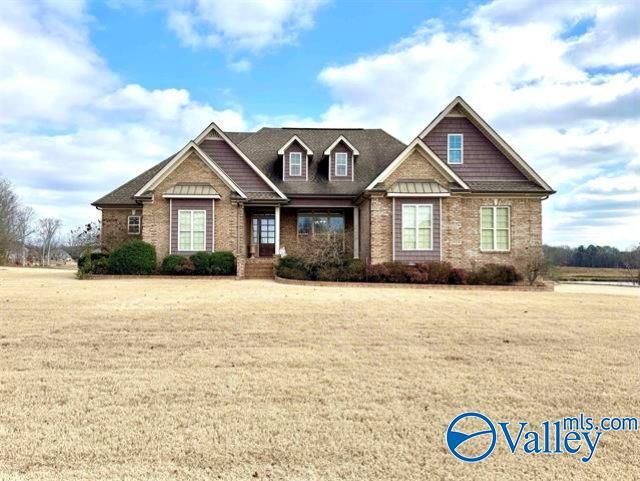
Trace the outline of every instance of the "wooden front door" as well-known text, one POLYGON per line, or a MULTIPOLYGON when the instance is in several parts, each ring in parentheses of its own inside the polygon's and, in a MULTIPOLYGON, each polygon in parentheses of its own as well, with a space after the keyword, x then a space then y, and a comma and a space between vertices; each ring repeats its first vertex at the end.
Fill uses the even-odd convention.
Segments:
POLYGON ((271 215, 257 215, 252 217, 252 243, 258 246, 258 249, 257 253, 258 257, 272 257, 275 253, 275 216, 271 215))

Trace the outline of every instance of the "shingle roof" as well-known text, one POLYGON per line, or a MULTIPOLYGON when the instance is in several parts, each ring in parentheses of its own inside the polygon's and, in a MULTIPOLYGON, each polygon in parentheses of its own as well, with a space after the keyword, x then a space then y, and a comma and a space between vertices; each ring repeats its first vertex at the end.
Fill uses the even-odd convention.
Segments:
MULTIPOLYGON (((287 195, 304 194, 332 195, 357 195, 405 149, 404 144, 381 129, 280 128, 279 128, 263 128, 256 132, 225 132, 228 136, 277 187, 287 195), (308 182, 292 181, 286 182, 282 180, 282 159, 278 157, 277 151, 295 134, 311 148, 314 154, 309 163, 309 178, 308 182), (351 182, 328 182, 328 161, 323 153, 341 134, 360 151, 360 155, 355 158, 355 180, 351 182)), ((133 195, 158 173, 176 155, 174 154, 92 203, 97 206, 120 205, 132 205, 137 203, 133 195)), ((479 192, 549 193, 532 181, 492 181, 465 181, 471 190, 479 192)), ((251 193, 249 197, 257 200, 280 199, 275 193, 251 193)))
POLYGON ((404 144, 381 129, 328 129, 320 128, 264 128, 240 141, 238 146, 273 182, 285 194, 359 195, 372 180, 405 148, 404 144), (322 154, 341 134, 359 150, 360 155, 355 158, 355 178, 353 182, 328 182, 328 159, 322 154), (315 153, 309 162, 309 178, 307 182, 282 180, 282 159, 277 156, 278 150, 295 134, 315 153))
POLYGON ((174 154, 160 162, 141 174, 125 183, 109 193, 95 201, 91 204, 96 206, 105 205, 128 205, 137 204, 133 197, 136 192, 140 189, 150 180, 176 155, 174 154))
POLYGON ((471 181, 466 181, 466 183, 472 191, 479 192, 490 192, 527 193, 534 192, 545 193, 549 192, 533 181, 523 180, 522 181, 518 180, 513 181, 505 180, 493 180, 471 181))
POLYGON ((391 186, 388 191, 389 193, 416 194, 430 194, 447 193, 450 191, 435 181, 398 181, 391 186))

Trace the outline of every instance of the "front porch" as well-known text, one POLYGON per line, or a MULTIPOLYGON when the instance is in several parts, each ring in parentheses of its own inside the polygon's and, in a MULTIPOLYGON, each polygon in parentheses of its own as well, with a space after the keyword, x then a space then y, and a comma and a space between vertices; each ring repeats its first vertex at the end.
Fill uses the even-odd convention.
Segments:
POLYGON ((343 233, 345 255, 351 257, 358 258, 360 250, 359 229, 359 212, 358 207, 350 206, 337 206, 327 203, 311 206, 245 206, 245 238, 247 242, 246 249, 247 259, 270 259, 277 255, 294 255, 304 249, 305 240, 309 238, 327 233, 343 233))

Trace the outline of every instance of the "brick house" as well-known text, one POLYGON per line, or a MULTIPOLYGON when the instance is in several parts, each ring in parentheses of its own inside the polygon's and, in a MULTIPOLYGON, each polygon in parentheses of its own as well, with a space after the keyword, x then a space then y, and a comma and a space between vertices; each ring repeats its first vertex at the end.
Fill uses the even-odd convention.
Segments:
POLYGON ((178 152, 93 203, 102 213, 102 244, 107 250, 136 235, 156 246, 159 262, 170 253, 187 255, 197 251, 229 250, 237 256, 239 276, 250 275, 255 266, 272 261, 274 255, 295 252, 308 238, 328 231, 344 233, 346 254, 373 263, 399 261, 408 263, 443 259, 460 268, 493 262, 514 264, 522 253, 542 250, 541 202, 555 191, 462 99, 457 96, 408 146, 380 129, 284 128, 263 128, 255 132, 225 132, 213 123, 178 152))

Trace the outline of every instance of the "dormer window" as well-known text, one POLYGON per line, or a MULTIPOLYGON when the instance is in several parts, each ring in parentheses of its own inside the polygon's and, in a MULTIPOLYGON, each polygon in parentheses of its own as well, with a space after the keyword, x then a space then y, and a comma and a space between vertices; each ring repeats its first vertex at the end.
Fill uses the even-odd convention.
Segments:
POLYGON ((289 176, 298 177, 302 175, 302 156, 301 152, 289 152, 289 176))
POLYGON ((348 154, 345 152, 336 152, 335 155, 335 177, 343 177, 347 176, 348 172, 348 154))
POLYGON ((448 164, 463 164, 463 134, 448 134, 447 161, 448 164))

